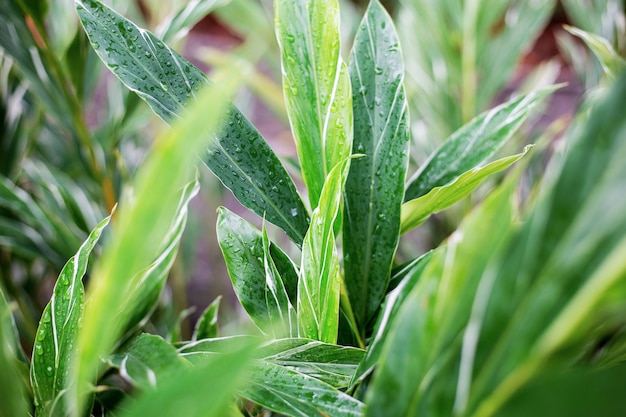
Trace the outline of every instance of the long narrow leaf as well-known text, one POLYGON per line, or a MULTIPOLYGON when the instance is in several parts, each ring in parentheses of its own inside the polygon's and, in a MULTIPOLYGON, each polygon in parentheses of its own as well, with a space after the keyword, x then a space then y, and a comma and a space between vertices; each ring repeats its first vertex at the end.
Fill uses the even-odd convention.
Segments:
MULTIPOLYGON (((100 58, 123 83, 146 101, 157 115, 169 123, 179 119, 185 107, 194 102, 198 89, 208 83, 206 76, 198 69, 149 32, 137 26, 96 0, 76 0, 78 13, 93 46, 100 58)), ((234 106, 227 114, 227 122, 216 136, 217 140, 204 139, 208 145, 203 161, 243 205, 282 229, 295 243, 300 245, 308 227, 308 214, 293 182, 275 154, 257 130, 234 106)))
POLYGON ((88 259, 90 254, 110 220, 109 216, 99 223, 79 249, 75 256, 69 260, 61 272, 54 288, 52 297, 45 309, 38 327, 32 358, 30 375, 37 412, 43 414, 49 413, 53 405, 57 413, 67 414, 68 407, 62 403, 54 405, 56 401, 64 401, 59 398, 68 388, 71 382, 70 373, 70 364, 77 352, 77 342, 83 314, 84 296, 84 290, 82 279, 86 271, 88 259))
POLYGON ((275 20, 277 36, 280 47, 283 72, 283 87, 289 116, 305 183, 306 183, 312 209, 317 207, 326 177, 335 165, 349 156, 352 142, 352 110, 350 82, 346 67, 340 56, 339 17, 338 0, 307 0, 303 1, 279 0, 275 2, 275 20))

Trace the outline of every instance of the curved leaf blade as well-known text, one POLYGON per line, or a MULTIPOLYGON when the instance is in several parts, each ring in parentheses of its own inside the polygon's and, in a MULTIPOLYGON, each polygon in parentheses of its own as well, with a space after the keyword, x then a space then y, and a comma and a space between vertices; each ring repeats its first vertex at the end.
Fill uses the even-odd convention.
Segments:
POLYGON ((403 234, 418 226, 428 219, 429 216, 452 205, 468 195, 489 176, 502 171, 506 169, 523 157, 531 147, 527 146, 522 153, 502 158, 481 167, 474 168, 464 173, 447 185, 433 188, 427 194, 405 203, 402 205, 401 226, 401 233, 403 234))
POLYGON ((218 317, 219 308, 222 297, 218 296, 205 310, 196 324, 194 330, 192 337, 192 341, 195 341, 204 339, 215 338, 219 336, 218 317))
POLYGON ((159 37, 164 41, 177 40, 186 36, 191 28, 215 9, 227 4, 230 0, 192 0, 174 15, 162 23, 156 31, 159 37))
POLYGON ((275 20, 277 37, 280 48, 283 73, 283 88, 286 101, 288 115, 290 120, 304 179, 309 195, 310 204, 313 209, 317 207, 326 177, 335 165, 349 156, 352 142, 352 111, 350 82, 346 68, 340 57, 339 16, 338 0, 310 0, 302 1, 280 0, 275 2, 275 20))
MULTIPOLYGON (((85 295, 82 279, 86 271, 89 256, 110 220, 110 216, 100 222, 94 229, 72 258, 68 261, 62 270, 55 285, 51 299, 45 308, 37 330, 37 334, 33 351, 30 376, 37 412, 42 415, 50 411, 53 406, 58 410, 59 405, 55 403, 60 395, 67 390, 71 382, 70 373, 70 363, 76 354, 78 346, 77 340, 83 313, 84 299, 85 295)), ((61 404, 62 413, 67 414, 67 408, 61 404)))
POLYGON ((400 209, 404 194, 405 178, 408 167, 408 153, 409 139, 407 103, 404 88, 404 69, 398 38, 391 18, 378 1, 372 1, 369 6, 358 31, 353 48, 349 67, 353 92, 354 136, 352 153, 366 155, 352 162, 346 183, 343 231, 345 257, 344 262, 346 286, 351 306, 361 332, 378 309, 386 291, 394 255, 398 244, 400 225, 400 209))
POLYGON ((438 150, 434 152, 409 182, 406 189, 404 201, 410 201, 425 195, 434 188, 445 185, 464 173, 478 166, 485 161, 492 155, 512 136, 528 117, 532 107, 558 87, 551 87, 519 97, 481 114, 462 127, 449 137, 438 150))
MULTIPOLYGON (((168 123, 180 118, 184 108, 194 101, 198 90, 208 83, 206 76, 197 68, 149 32, 139 27, 96 0, 76 0, 76 6, 83 25, 98 56, 125 85, 144 99, 158 116, 168 123)), ((277 157, 257 130, 234 106, 228 113, 225 124, 202 159, 209 168, 243 205, 282 229, 296 244, 300 245, 308 227, 308 213, 291 179, 277 157)))

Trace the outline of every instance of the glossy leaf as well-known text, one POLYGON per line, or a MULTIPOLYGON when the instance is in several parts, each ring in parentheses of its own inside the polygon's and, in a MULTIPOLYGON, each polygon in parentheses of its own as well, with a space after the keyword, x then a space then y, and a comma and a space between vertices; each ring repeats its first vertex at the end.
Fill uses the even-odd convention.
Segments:
POLYGON ((280 48, 283 73, 283 87, 287 108, 304 180, 308 191, 310 204, 313 209, 317 207, 326 177, 336 164, 348 157, 352 148, 352 110, 350 82, 346 67, 340 56, 339 13, 337 0, 309 0, 301 1, 279 0, 274 3, 276 32, 280 48))
POLYGON ((68 388, 71 383, 70 372, 71 362, 76 354, 78 346, 77 341, 83 314, 84 296, 84 288, 81 280, 86 272, 89 256, 110 220, 109 216, 99 223, 73 257, 67 263, 61 272, 55 285, 52 296, 42 315, 38 328, 32 357, 30 374, 37 413, 45 414, 50 413, 52 408, 56 408, 56 413, 67 414, 68 408, 62 402, 61 396, 68 388), (57 401, 61 403, 55 405, 57 401))
POLYGON ((604 71, 609 77, 613 78, 621 73, 626 67, 626 62, 613 47, 607 39, 589 32, 570 26, 565 26, 565 29, 573 35, 583 40, 596 56, 600 62, 604 71))
POLYGON ((212 358, 206 358, 203 363, 190 368, 184 367, 179 371, 164 379, 157 389, 146 391, 135 400, 126 401, 121 407, 123 411, 119 413, 119 417, 160 416, 214 417, 235 416, 232 412, 232 397, 236 389, 245 383, 250 360, 251 347, 248 345, 240 346, 236 349, 212 358))
POLYGON ((314 210, 311 220, 311 225, 304 241, 297 298, 298 296, 297 308, 299 332, 300 337, 309 338, 328 343, 336 343, 338 328, 341 276, 333 226, 339 211, 345 179, 350 160, 349 158, 334 167, 327 179, 321 194, 318 207, 314 210))
POLYGON ((307 375, 270 362, 257 361, 253 366, 249 383, 241 389, 239 393, 242 397, 259 404, 268 409, 284 415, 296 417, 325 416, 341 417, 348 416, 362 416, 364 407, 361 402, 321 381, 307 375))
POLYGON ((18 349, 20 349, 17 330, 10 307, 0 287, 0 370, 0 392, 2 392, 2 401, 0 401, 0 417, 28 416, 26 394, 26 388, 22 382, 19 372, 19 362, 18 349))
POLYGON ((196 324, 192 337, 192 341, 211 338, 215 338, 219 336, 218 315, 219 308, 222 297, 218 296, 204 311, 196 324))
MULTIPOLYGON (((263 331, 272 334, 272 314, 266 297, 270 295, 267 282, 263 236, 259 231, 243 219, 225 208, 219 208, 217 227, 218 242, 224 256, 234 290, 240 302, 255 324, 263 331)), ((278 271, 281 278, 286 277, 293 279, 295 267, 288 257, 275 245, 270 245, 270 250, 273 262, 272 274, 278 266, 285 268, 288 272, 278 271)), ((295 284, 282 281, 285 289, 295 284)), ((289 306, 283 305, 285 313, 289 310, 289 306)), ((281 294, 280 298, 283 302, 290 301, 284 299, 281 294)), ((273 276, 272 280, 278 278, 273 276)), ((268 262, 268 267, 272 264, 268 262)))
POLYGON ((165 41, 176 40, 185 37, 192 27, 208 15, 211 11, 228 3, 230 0, 192 0, 174 15, 164 21, 157 30, 158 37, 165 41))
POLYGON ((422 223, 427 220, 429 216, 452 205, 468 195, 489 176, 502 171, 509 167, 523 157, 531 147, 526 147, 522 153, 502 158, 482 166, 476 167, 464 173, 446 185, 433 188, 427 194, 410 201, 402 205, 401 233, 405 233, 418 226, 422 223))
POLYGON ((324 343, 307 339, 290 338, 272 341, 260 347, 258 355, 265 360, 320 380, 336 388, 344 388, 348 386, 365 352, 360 349, 324 343))
MULTIPOLYGON (((403 278, 397 287, 386 296, 376 320, 373 331, 366 354, 355 373, 351 384, 360 382, 371 373, 375 365, 379 360, 385 343, 388 339, 390 331, 393 325, 397 315, 405 300, 411 292, 419 280, 424 270, 433 256, 433 252, 431 251, 416 259, 406 270, 402 271, 403 278)), ((445 248, 438 248, 437 252, 443 252, 445 248)))
POLYGON ((157 256, 151 264, 134 278, 135 286, 130 290, 134 293, 130 297, 133 301, 133 305, 126 323, 127 334, 135 332, 137 328, 143 326, 150 316, 155 307, 167 280, 169 272, 175 260, 180 242, 186 223, 188 215, 188 206, 192 198, 197 195, 199 188, 198 180, 196 179, 186 184, 182 190, 170 229, 163 239, 157 256))
MULTIPOLYGON (((451 236, 444 251, 438 248, 407 297, 401 286, 390 294, 406 297, 395 313, 395 320, 391 323, 377 363, 377 369, 366 400, 368 416, 400 415, 405 416, 431 415, 435 416, 452 415, 461 335, 467 323, 476 291, 486 265, 506 240, 512 223, 512 209, 510 201, 514 184, 510 181, 489 196, 461 225, 460 229, 451 236), (435 389, 442 389, 443 394, 435 389)), ((417 278, 409 276, 407 284, 417 278)))
POLYGON ((623 74, 606 94, 569 134, 575 134, 554 184, 514 238, 491 272, 484 277, 471 319, 476 325, 468 328, 464 338, 461 385, 458 405, 477 416, 493 415, 531 378, 550 365, 579 361, 581 353, 589 349, 589 344, 598 343, 591 332, 616 320, 615 312, 626 306, 626 265, 623 254, 626 249, 626 185, 623 180, 626 175, 626 166, 622 163, 626 155, 625 124, 622 109, 626 92, 626 78, 623 74))
POLYGON ((487 160, 492 155, 512 136, 528 117, 531 108, 555 89, 550 88, 525 95, 496 107, 478 116, 461 128, 448 138, 438 150, 434 152, 409 182, 404 200, 409 202, 426 194, 434 188, 446 185, 464 173, 471 170, 487 160))
POLYGON ((185 364, 180 358, 176 349, 160 337, 146 333, 142 333, 139 337, 137 337, 126 351, 113 355, 109 360, 110 364, 119 369, 120 376, 135 387, 143 390, 150 389, 156 389, 168 378, 172 376, 175 372, 181 370, 185 364))
MULTIPOLYGON (((169 124, 179 118, 184 108, 193 102, 199 88, 208 83, 207 76, 149 32, 137 26, 96 0, 76 1, 77 9, 92 45, 101 59, 124 84, 147 102, 156 114, 169 124)), ((228 112, 225 124, 214 141, 204 138, 208 146, 203 161, 242 204, 282 229, 296 244, 300 244, 308 227, 308 214, 291 179, 277 157, 256 129, 234 106, 228 112)))
POLYGON ((354 130, 353 153, 366 155, 352 162, 346 183, 344 217, 343 222, 345 283, 351 306, 361 332, 380 306, 388 283, 393 260, 398 243, 400 224, 400 209, 403 199, 406 173, 408 166, 408 114, 403 82, 404 67, 398 39, 391 18, 380 3, 376 0, 371 2, 362 21, 354 43, 349 66, 353 95, 354 130))

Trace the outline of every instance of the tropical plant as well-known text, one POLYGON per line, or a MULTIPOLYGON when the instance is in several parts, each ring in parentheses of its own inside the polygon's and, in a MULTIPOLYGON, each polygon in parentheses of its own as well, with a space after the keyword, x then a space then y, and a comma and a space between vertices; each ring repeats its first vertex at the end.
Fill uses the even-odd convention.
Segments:
MULTIPOLYGON (((148 157, 137 170, 115 213, 86 228, 91 231, 63 268, 34 334, 31 361, 23 353, 13 317, 14 293, 0 291, 0 383, 9 400, 0 402, 0 415, 28 415, 33 407, 36 416, 122 415, 259 416, 264 415, 401 416, 616 415, 625 411, 620 397, 608 389, 623 381, 623 310, 626 305, 626 263, 624 259, 626 223, 624 119, 620 111, 626 92, 626 75, 621 75, 603 97, 591 99, 570 131, 566 151, 552 161, 548 175, 528 201, 515 204, 516 187, 529 154, 528 147, 514 155, 494 157, 553 88, 527 93, 467 120, 409 177, 409 118, 401 47, 392 19, 377 0, 371 1, 359 26, 347 64, 342 60, 337 0, 274 1, 276 35, 281 56, 285 104, 297 151, 303 187, 297 187, 284 165, 252 123, 229 101, 246 71, 231 65, 209 78, 156 36, 97 0, 75 0, 77 13, 95 53, 116 77, 172 127, 156 139, 148 157), (243 205, 263 220, 260 230, 234 212, 220 207, 217 225, 218 239, 236 295, 256 328, 220 338, 217 323, 219 301, 208 307, 197 324, 191 340, 169 340, 144 331, 171 269, 186 222, 189 202, 200 186, 195 169, 201 160, 243 205), (463 222, 444 244, 401 264, 395 254, 403 234, 423 224, 429 217, 464 198, 485 179, 521 161, 516 168, 463 222), (86 292, 82 282, 90 255, 110 222, 113 229, 90 274, 86 292), (588 395, 589 380, 603 388, 588 395), (284 235, 294 247, 278 243, 284 235)), ((7 179, 6 206, 27 219, 40 220, 39 211, 7 179)), ((251 38, 245 47, 254 59, 262 48, 251 38)), ((33 10, 20 9, 25 23, 33 10)))

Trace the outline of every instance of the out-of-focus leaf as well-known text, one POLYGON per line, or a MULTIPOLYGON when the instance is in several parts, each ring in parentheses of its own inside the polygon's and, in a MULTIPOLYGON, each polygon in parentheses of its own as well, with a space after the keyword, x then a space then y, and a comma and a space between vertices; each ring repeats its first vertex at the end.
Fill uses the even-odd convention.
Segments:
MULTIPOLYGON (((76 1, 78 13, 93 46, 100 58, 123 83, 148 103, 155 113, 168 123, 180 118, 184 108, 195 100, 197 90, 208 83, 206 76, 198 69, 149 32, 137 26, 96 0, 76 1)), ((257 130, 234 106, 228 111, 225 124, 216 136, 217 140, 211 141, 205 138, 208 145, 203 161, 242 204, 282 229, 296 244, 300 245, 308 227, 308 214, 293 182, 275 154, 257 130)))
POLYGON ((230 0, 192 0, 174 15, 160 24, 156 32, 159 38, 166 42, 176 40, 186 36, 189 31, 192 27, 215 9, 228 3, 230 0))
MULTIPOLYGON (((269 306, 266 297, 270 296, 268 286, 265 265, 265 255, 263 237, 259 231, 243 219, 225 208, 219 208, 217 227, 218 242, 224 256, 234 290, 240 302, 255 324, 266 333, 272 334, 272 319, 269 306)), ((294 274, 295 267, 288 257, 275 245, 270 245, 270 249, 274 267, 286 268, 287 273, 279 269, 280 277, 297 278, 297 273, 294 274)), ((287 288, 295 286, 293 282, 289 283, 283 281, 283 286, 287 288)))
POLYGON ((221 337, 216 338, 199 340, 186 343, 178 348, 179 354, 188 361, 195 364, 203 361, 205 356, 212 356, 217 354, 226 353, 236 350, 243 345, 260 342, 262 339, 256 336, 240 335, 235 336, 221 337))
POLYGON ((304 180, 306 184, 311 207, 315 209, 318 205, 326 177, 335 166, 349 156, 352 146, 352 99, 350 81, 346 67, 340 56, 339 17, 338 0, 308 0, 302 1, 280 0, 275 2, 275 27, 280 48, 283 73, 283 90, 304 180))
POLYGON ((365 353, 363 350, 351 347, 347 347, 305 339, 290 338, 272 341, 260 347, 258 354, 262 359, 318 379, 336 388, 343 388, 347 387, 365 353))
MULTIPOLYGON (((411 263, 410 267, 402 272, 404 276, 402 280, 398 286, 386 296, 376 321, 366 354, 355 373, 352 382, 354 384, 361 381, 370 374, 380 357, 384 345, 397 315, 405 300, 417 283, 433 255, 432 251, 420 257, 416 261, 411 263)), ((437 252, 443 252, 443 249, 438 249, 437 252)))
POLYGON ((187 184, 183 188, 170 228, 162 239, 161 247, 153 262, 133 280, 137 283, 129 290, 134 293, 127 299, 132 301, 132 306, 127 309, 129 316, 121 319, 126 322, 127 334, 136 331, 136 328, 144 325, 154 309, 167 280, 169 272, 173 264, 178 251, 179 244, 185 227, 188 215, 188 207, 190 200, 199 192, 199 184, 197 178, 187 184))
POLYGON ((575 27, 565 25, 565 29, 571 34, 583 40, 596 56, 600 62, 604 71, 609 77, 614 78, 622 72, 626 66, 626 62, 613 47, 607 39, 589 32, 584 31, 575 27))
POLYGON ((483 113, 458 130, 444 142, 438 150, 434 152, 409 182, 404 200, 409 202, 426 194, 434 188, 446 185, 464 173, 473 169, 485 161, 499 149, 517 130, 528 117, 533 106, 552 92, 556 87, 550 87, 512 100, 483 113))
POLYGON ((239 393, 242 397, 259 404, 268 409, 289 416, 297 417, 324 416, 342 417, 346 416, 362 416, 364 407, 361 402, 327 384, 305 374, 270 362, 256 361, 253 366, 249 383, 240 389, 239 393))
POLYGON ((484 276, 472 313, 472 325, 465 331, 457 407, 478 416, 493 415, 528 381, 548 366, 579 361, 591 342, 597 342, 592 331, 619 317, 626 303, 626 263, 623 258, 626 248, 626 166, 623 162, 626 157, 626 122, 622 111, 626 94, 626 78, 623 74, 606 94, 571 132, 575 134, 554 184, 508 246, 507 250, 484 276))
POLYGON ((250 359, 251 348, 249 344, 240 345, 236 349, 211 358, 205 358, 204 362, 193 367, 184 367, 159 383, 158 389, 146 391, 135 400, 129 400, 123 406, 124 410, 119 417, 158 416, 217 417, 234 416, 232 409, 233 394, 246 380, 250 359))
POLYGON ((341 279, 338 254, 335 240, 334 223, 339 211, 346 174, 349 167, 350 159, 346 159, 335 166, 330 173, 327 178, 319 200, 319 204, 312 214, 311 225, 304 240, 297 299, 297 309, 299 333, 300 337, 309 338, 328 343, 336 343, 338 331, 340 292, 341 279))
POLYGON ((351 306, 361 333, 364 333, 366 325, 380 306, 388 284, 393 259, 398 243, 400 224, 400 209, 403 199, 406 173, 408 166, 408 114, 403 82, 404 69, 399 44, 392 20, 378 0, 370 3, 362 22, 353 47, 349 68, 353 93, 354 135, 352 152, 366 155, 352 162, 346 183, 343 227, 345 282, 351 306))
POLYGON ((133 341, 131 345, 125 352, 114 354, 109 360, 110 364, 118 369, 121 376, 135 387, 142 389, 158 389, 166 379, 170 377, 177 371, 181 370, 185 363, 179 356, 176 349, 159 336, 143 333, 133 341))
POLYGON ((495 414, 496 417, 587 417, 591 416, 604 417, 612 417, 626 414, 626 405, 622 399, 622 388, 626 382, 626 370, 623 364, 616 367, 596 369, 592 368, 574 369, 562 371, 548 370, 538 377, 530 381, 528 385, 516 392, 511 400, 502 410, 495 414))
MULTIPOLYGON (((367 416, 385 416, 389 415, 408 416, 429 415, 440 416, 453 414, 455 384, 463 329, 468 324, 468 319, 479 283, 486 265, 506 240, 512 225, 511 196, 514 188, 511 180, 493 192, 462 224, 460 228, 450 238, 446 248, 435 251, 419 277, 407 276, 407 285, 418 280, 407 296, 401 285, 391 294, 406 298, 395 312, 395 319, 391 324, 378 359, 376 372, 366 398, 367 416)), ((423 268, 418 263, 417 272, 423 268)))
POLYGON ((522 153, 502 158, 480 167, 476 167, 464 173, 445 186, 436 187, 430 190, 427 194, 410 201, 402 205, 402 214, 401 233, 405 233, 427 220, 429 216, 452 205, 471 193, 481 182, 491 175, 500 172, 515 163, 525 155, 531 147, 527 146, 522 153))
POLYGON ((193 332, 192 341, 204 339, 215 338, 219 336, 218 317, 218 313, 220 304, 222 297, 218 296, 205 310, 197 322, 193 332))
POLYGON ((290 301, 281 277, 276 265, 273 260, 270 248, 270 242, 264 223, 262 234, 262 240, 264 256, 264 263, 266 283, 265 292, 265 303, 267 307, 269 322, 272 332, 273 337, 287 336, 294 337, 298 335, 297 318, 296 313, 290 301))
POLYGON ((89 256, 100 237, 104 228, 109 224, 110 216, 99 223, 73 257, 67 263, 61 272, 56 284, 50 301, 44 310, 38 328, 32 357, 30 374, 37 414, 52 414, 50 410, 55 409, 55 415, 68 414, 68 406, 64 404, 61 397, 71 384, 70 371, 71 362, 76 354, 79 329, 83 314, 84 296, 84 290, 82 279, 86 271, 89 256))
POLYGON ((27 416, 28 412, 26 396, 26 390, 19 375, 18 364, 18 349, 20 349, 18 336, 10 306, 7 301, 0 287, 0 370, 0 392, 2 392, 2 401, 0 401, 0 417, 27 416))

